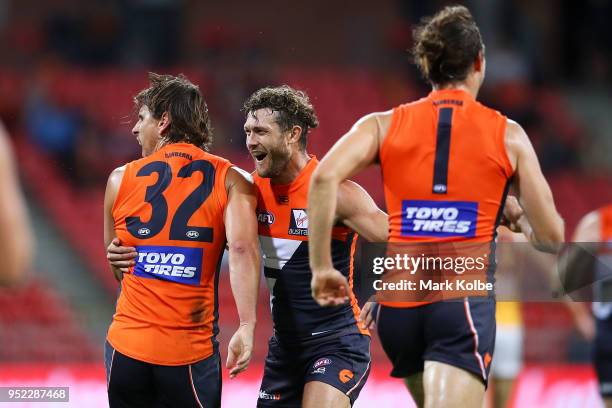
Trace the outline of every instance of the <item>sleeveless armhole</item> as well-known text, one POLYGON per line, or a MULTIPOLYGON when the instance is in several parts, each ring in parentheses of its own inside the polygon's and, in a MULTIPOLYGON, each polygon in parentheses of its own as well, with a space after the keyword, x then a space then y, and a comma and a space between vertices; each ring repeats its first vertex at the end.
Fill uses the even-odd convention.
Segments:
POLYGON ((129 180, 129 175, 133 172, 134 162, 130 162, 125 165, 125 169, 122 178, 121 182, 117 191, 117 194, 114 201, 111 212, 114 216, 116 210, 119 206, 120 201, 124 198, 125 194, 124 191, 127 187, 125 186, 129 183, 125 180, 129 180))
POLYGON ((394 138, 400 127, 403 115, 403 111, 404 105, 393 108, 391 123, 387 132, 384 136, 382 143, 380 146, 379 157, 381 164, 388 149, 388 145, 392 142, 390 140, 394 138))
POLYGON ((500 150, 500 155, 502 162, 503 169, 505 173, 507 178, 513 177, 514 171, 507 152, 505 142, 505 134, 507 127, 507 117, 498 112, 499 117, 497 122, 499 122, 497 139, 500 150))

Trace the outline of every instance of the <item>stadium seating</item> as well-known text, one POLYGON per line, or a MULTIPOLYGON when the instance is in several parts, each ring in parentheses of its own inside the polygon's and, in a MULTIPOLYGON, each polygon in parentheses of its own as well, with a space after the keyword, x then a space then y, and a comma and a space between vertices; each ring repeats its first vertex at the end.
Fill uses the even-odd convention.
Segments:
POLYGON ((0 345, 0 361, 13 363, 34 362, 57 363, 68 363, 99 360, 102 354, 102 347, 93 343, 82 330, 80 325, 69 305, 64 302, 54 291, 51 286, 39 278, 34 278, 23 287, 7 289, 0 289, 0 345))

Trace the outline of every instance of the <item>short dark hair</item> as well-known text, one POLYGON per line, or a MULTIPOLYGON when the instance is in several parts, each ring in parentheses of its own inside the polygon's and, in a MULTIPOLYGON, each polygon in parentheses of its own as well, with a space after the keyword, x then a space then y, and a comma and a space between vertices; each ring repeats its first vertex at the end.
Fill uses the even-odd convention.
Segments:
POLYGON ((181 73, 177 76, 167 75, 162 75, 150 72, 149 77, 150 86, 137 94, 134 98, 136 109, 140 109, 143 105, 147 107, 155 119, 160 119, 164 112, 168 113, 170 121, 167 134, 162 137, 170 143, 175 143, 183 141, 193 144, 207 151, 212 143, 212 130, 207 105, 198 87, 191 82, 181 73))
POLYGON ((432 17, 427 17, 422 20, 422 24, 416 27, 414 34, 415 44, 413 50, 414 61, 425 78, 434 84, 443 85, 447 83, 465 80, 471 66, 479 54, 484 48, 480 32, 469 10, 463 6, 447 6, 432 17))
POLYGON ((316 128, 319 124, 314 108, 305 92, 291 88, 287 85, 283 85, 278 87, 267 87, 260 89, 251 95, 245 102, 243 106, 243 110, 247 115, 261 109, 270 109, 274 112, 278 112, 277 119, 277 123, 282 131, 288 131, 294 126, 300 126, 302 130, 300 141, 300 147, 305 150, 307 143, 307 137, 309 129, 316 128))

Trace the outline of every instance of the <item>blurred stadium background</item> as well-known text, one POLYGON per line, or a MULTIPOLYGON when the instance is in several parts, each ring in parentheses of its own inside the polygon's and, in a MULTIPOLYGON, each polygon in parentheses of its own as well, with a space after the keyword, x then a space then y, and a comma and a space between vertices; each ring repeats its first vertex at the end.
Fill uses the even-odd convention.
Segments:
MULTIPOLYGON (((102 239, 102 203, 106 178, 113 168, 139 157, 141 151, 130 131, 133 124, 132 96, 147 84, 146 72, 184 73, 201 88, 210 108, 215 134, 214 152, 250 171, 253 167, 244 147, 242 101, 259 86, 287 84, 308 91, 322 123, 311 135, 308 149, 320 157, 362 114, 385 109, 427 94, 428 88, 411 64, 408 52, 413 24, 449 2, 441 1, 327 1, 289 2, 285 1, 101 0, 0 0, 0 115, 12 136, 37 240, 36 260, 27 283, 18 289, 0 290, 0 385, 70 386, 72 406, 107 406, 102 356, 104 336, 113 312, 117 286, 107 266, 102 239)), ((603 0, 570 1, 566 0, 475 0, 464 2, 474 13, 486 43, 487 77, 480 99, 523 125, 533 141, 567 226, 568 238, 581 216, 612 199, 612 2, 603 0)), ((588 364, 589 346, 575 333, 569 313, 559 303, 521 303, 525 334, 524 367, 514 393, 514 406, 599 406, 594 376, 588 364)), ((254 406, 271 328, 267 290, 262 283, 255 355, 248 373, 224 384, 224 406, 254 406)), ((373 341, 373 373, 356 407, 408 406, 409 398, 401 382, 389 379, 387 361, 377 341, 373 341)), ((225 266, 220 287, 222 353, 237 323, 225 266)), ((383 205, 379 175, 376 169, 357 179, 383 205)))

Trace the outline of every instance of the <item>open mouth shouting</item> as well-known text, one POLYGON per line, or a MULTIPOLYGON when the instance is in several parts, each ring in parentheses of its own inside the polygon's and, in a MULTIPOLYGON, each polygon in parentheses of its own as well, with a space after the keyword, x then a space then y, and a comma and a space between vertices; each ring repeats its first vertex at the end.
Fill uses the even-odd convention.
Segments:
POLYGON ((263 151, 251 151, 251 154, 252 156, 255 160, 256 164, 259 164, 263 162, 268 155, 268 153, 263 151))

